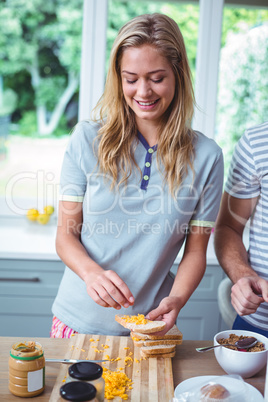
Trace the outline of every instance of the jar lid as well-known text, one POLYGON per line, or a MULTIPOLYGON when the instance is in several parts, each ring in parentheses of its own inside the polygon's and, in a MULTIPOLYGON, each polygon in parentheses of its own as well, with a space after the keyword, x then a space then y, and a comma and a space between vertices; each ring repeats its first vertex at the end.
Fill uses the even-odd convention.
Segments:
POLYGON ((96 388, 91 384, 85 382, 79 381, 74 381, 64 384, 60 389, 60 394, 63 399, 71 401, 80 402, 90 401, 95 398, 96 394, 96 388))
POLYGON ((95 363, 91 362, 79 362, 81 363, 76 363, 70 366, 68 370, 69 371, 69 375, 74 378, 80 380, 88 380, 88 381, 97 379, 101 377, 103 372, 103 368, 99 365, 95 363))

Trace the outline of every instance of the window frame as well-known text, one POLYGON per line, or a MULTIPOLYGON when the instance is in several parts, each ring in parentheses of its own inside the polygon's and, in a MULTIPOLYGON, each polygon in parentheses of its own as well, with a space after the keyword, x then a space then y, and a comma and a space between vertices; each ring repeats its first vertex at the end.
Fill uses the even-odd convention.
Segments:
MULTIPOLYGON (((195 92, 197 106, 194 113, 193 128, 202 132, 209 138, 215 138, 215 129, 219 63, 224 5, 228 5, 258 8, 268 8, 267 4, 267 0, 224 0, 168 0, 178 3, 188 3, 199 2, 199 29, 198 36, 196 69, 195 92)), ((108 15, 108 0, 84 0, 83 7, 82 45, 81 60, 79 103, 79 120, 89 119, 91 111, 103 93, 105 82, 105 72, 106 38, 108 15)), ((0 216, 23 215, 17 211, 16 200, 12 200, 14 208, 12 212, 7 202, 6 196, 0 198, 0 216)))

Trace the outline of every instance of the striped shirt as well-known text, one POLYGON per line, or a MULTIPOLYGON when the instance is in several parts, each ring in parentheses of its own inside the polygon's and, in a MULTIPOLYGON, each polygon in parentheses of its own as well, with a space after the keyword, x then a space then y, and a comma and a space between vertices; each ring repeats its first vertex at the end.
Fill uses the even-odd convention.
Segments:
MULTIPOLYGON (((246 131, 237 144, 233 156, 225 189, 230 195, 237 198, 246 199, 258 197, 256 208, 250 220, 250 233, 248 255, 248 259, 251 266, 260 277, 268 280, 268 122, 253 127, 246 131)), ((244 320, 257 327, 268 330, 268 303, 262 303, 254 314, 243 316, 244 320)))

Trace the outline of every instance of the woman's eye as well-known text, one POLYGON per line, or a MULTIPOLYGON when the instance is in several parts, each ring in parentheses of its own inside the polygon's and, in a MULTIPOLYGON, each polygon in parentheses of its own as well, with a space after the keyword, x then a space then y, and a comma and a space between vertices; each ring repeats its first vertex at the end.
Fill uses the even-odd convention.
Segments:
POLYGON ((161 79, 153 80, 151 80, 155 83, 159 83, 163 81, 163 78, 159 78, 161 79))
POLYGON ((137 81, 136 80, 130 81, 132 80, 127 80, 127 83, 129 84, 133 84, 137 81))

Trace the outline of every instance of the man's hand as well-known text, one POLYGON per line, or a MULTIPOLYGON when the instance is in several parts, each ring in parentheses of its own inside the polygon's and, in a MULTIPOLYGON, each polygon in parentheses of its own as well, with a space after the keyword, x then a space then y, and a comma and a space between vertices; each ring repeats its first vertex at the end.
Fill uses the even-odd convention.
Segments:
POLYGON ((231 301, 234 308, 239 315, 242 316, 251 314, 255 312, 261 303, 265 301, 268 302, 268 281, 259 277, 254 275, 255 276, 250 276, 244 277, 238 280, 233 286, 231 292, 231 301))

